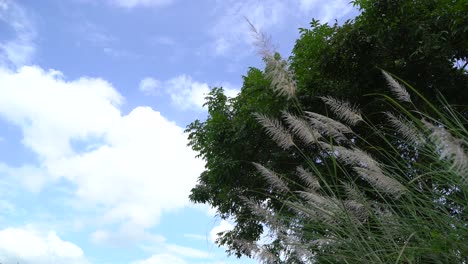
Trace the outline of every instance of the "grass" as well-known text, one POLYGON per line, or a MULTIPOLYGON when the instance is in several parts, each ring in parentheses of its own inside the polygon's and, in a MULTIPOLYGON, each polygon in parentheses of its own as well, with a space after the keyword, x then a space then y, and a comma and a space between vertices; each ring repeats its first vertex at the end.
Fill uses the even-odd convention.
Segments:
MULTIPOLYGON (((266 263, 468 263, 468 219, 466 210, 468 189, 468 145, 467 118, 452 108, 441 96, 439 107, 428 101, 417 90, 395 76, 383 71, 383 76, 387 81, 394 97, 382 94, 373 94, 386 101, 389 111, 380 115, 388 121, 383 124, 374 124, 350 103, 329 97, 321 98, 336 118, 332 118, 315 113, 304 113, 297 102, 297 111, 301 116, 284 113, 283 118, 278 120, 260 114, 256 116, 267 132, 280 146, 302 156, 305 165, 287 175, 280 175, 259 164, 254 164, 268 182, 272 184, 271 199, 279 199, 284 206, 282 210, 274 213, 262 204, 246 199, 246 204, 262 219, 270 234, 270 242, 262 245, 245 243, 245 247, 260 260, 266 263), (411 95, 419 97, 425 102, 424 111, 418 109, 411 101, 411 95), (365 127, 368 132, 365 136, 353 132, 353 126, 365 127), (311 147, 319 151, 320 158, 314 158, 308 155, 311 147)), ((291 100, 295 100, 287 81, 276 80, 274 89, 279 90, 282 83, 287 91, 277 92, 291 100)), ((282 66, 272 70, 278 76, 290 76, 286 73, 278 75, 285 67, 280 63, 275 63, 282 66)))

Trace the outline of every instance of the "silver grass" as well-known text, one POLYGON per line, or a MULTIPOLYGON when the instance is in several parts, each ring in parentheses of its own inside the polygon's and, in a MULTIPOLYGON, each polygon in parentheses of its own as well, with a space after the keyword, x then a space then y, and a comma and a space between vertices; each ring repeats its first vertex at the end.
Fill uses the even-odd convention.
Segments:
POLYGON ((425 126, 429 129, 430 133, 429 137, 431 141, 435 143, 436 150, 441 160, 449 160, 452 164, 451 169, 461 176, 466 184, 468 180, 468 156, 462 144, 462 141, 455 138, 444 127, 436 126, 429 122, 423 119, 422 121, 425 126))
POLYGON ((380 169, 378 170, 371 169, 360 167, 353 167, 354 171, 362 178, 375 188, 383 192, 391 195, 397 198, 407 191, 407 190, 401 183, 394 179, 390 177, 385 175, 380 169))
POLYGON ((346 195, 349 200, 364 201, 365 199, 365 195, 353 184, 348 183, 344 183, 344 187, 346 194, 346 195))
POLYGON ((299 243, 295 242, 292 248, 292 251, 293 249, 295 255, 304 263, 310 263, 310 262, 315 256, 315 254, 309 249, 304 245, 301 243, 299 243))
POLYGON ((334 202, 329 199, 325 197, 313 192, 309 192, 297 191, 300 197, 304 198, 307 201, 311 203, 319 206, 323 206, 329 208, 335 207, 334 202))
POLYGON ((322 208, 316 205, 309 202, 307 204, 299 203, 287 203, 287 206, 288 204, 290 210, 294 211, 297 215, 303 218, 310 219, 319 220, 325 223, 331 224, 337 222, 334 220, 335 216, 335 212, 325 209, 327 208, 322 208))
POLYGON ((357 165, 361 167, 367 168, 371 170, 378 171, 380 171, 380 166, 378 162, 374 159, 366 152, 362 150, 357 148, 353 148, 353 153, 356 159, 358 160, 357 165))
POLYGON ((402 119, 404 118, 394 116, 392 113, 388 112, 384 113, 386 114, 391 125, 396 129, 398 133, 402 135, 405 140, 411 143, 418 145, 425 143, 425 140, 421 133, 417 130, 415 126, 411 124, 404 120, 402 119))
POLYGON ((250 255, 252 255, 258 252, 259 252, 259 250, 258 246, 254 243, 250 241, 241 239, 236 239, 234 240, 233 241, 233 245, 244 251, 250 255))
POLYGON ((318 246, 324 246, 333 244, 335 241, 331 239, 318 239, 311 241, 310 244, 318 246))
POLYGON ((254 39, 254 43, 253 44, 258 48, 258 52, 261 56, 265 58, 269 57, 273 57, 274 51, 274 49, 271 43, 271 37, 267 36, 264 32, 259 31, 248 18, 244 17, 248 24, 249 24, 250 30, 254 39))
POLYGON ((357 165, 363 167, 370 168, 368 169, 378 170, 379 168, 378 162, 373 159, 370 155, 365 152, 361 150, 356 148, 350 149, 340 146, 333 146, 324 142, 319 142, 320 146, 324 149, 330 152, 336 157, 342 162, 347 165, 357 165))
POLYGON ((312 175, 312 173, 301 166, 299 166, 296 168, 296 172, 299 177, 300 178, 304 181, 307 187, 313 190, 317 190, 320 188, 320 184, 316 177, 312 175))
POLYGON ((254 215, 260 218, 265 221, 265 222, 270 228, 272 230, 279 232, 283 231, 284 225, 281 224, 276 217, 273 212, 263 207, 253 200, 245 197, 240 197, 241 200, 245 203, 249 210, 251 210, 254 215))
POLYGON ((334 151, 334 155, 342 162, 348 165, 354 166, 354 170, 364 179, 376 188, 386 193, 389 193, 397 197, 406 191, 406 188, 396 180, 385 175, 380 168, 379 163, 372 158, 368 153, 356 148, 351 150, 340 146, 332 146, 326 143, 321 142, 320 145, 325 149, 329 151, 334 151))
MULTIPOLYGON (((318 194, 313 192, 307 192, 297 191, 296 193, 306 201, 313 208, 309 208, 309 211, 313 211, 312 216, 321 217, 322 221, 330 223, 335 222, 335 217, 337 213, 343 210, 335 200, 318 194)), ((307 207, 304 204, 303 207, 307 207)))
POLYGON ((347 211, 351 213, 351 214, 357 221, 357 223, 362 223, 366 221, 368 217, 368 213, 367 209, 364 205, 357 201, 353 200, 348 200, 344 202, 344 207, 347 211))
POLYGON ((280 147, 284 149, 288 149, 294 145, 292 137, 287 130, 281 123, 279 120, 273 119, 266 116, 262 114, 256 113, 254 115, 258 122, 265 128, 267 133, 280 147))
POLYGON ((280 192, 289 192, 289 189, 286 185, 276 173, 263 166, 260 164, 254 162, 253 164, 260 173, 267 181, 269 184, 280 192))
POLYGON ((313 119, 325 124, 332 128, 337 130, 345 134, 352 134, 353 132, 350 127, 339 122, 333 119, 323 115, 316 113, 307 111, 305 113, 310 117, 308 118, 313 119))
POLYGON ((279 260, 279 258, 269 250, 265 248, 261 248, 257 254, 256 253, 256 258, 262 263, 268 264, 275 263, 279 260))
POLYGON ((341 142, 348 141, 347 137, 343 134, 348 133, 352 133, 351 129, 345 125, 339 122, 332 119, 316 113, 310 112, 306 112, 310 125, 317 130, 322 134, 327 135, 333 137, 336 141, 341 142))
POLYGON ((403 85, 402 85, 389 74, 385 71, 382 70, 382 74, 383 74, 386 80, 389 87, 398 100, 402 101, 403 102, 407 102, 411 103, 411 99, 409 94, 403 85))
POLYGON ((319 97, 323 102, 329 106, 333 113, 335 113, 337 116, 351 125, 355 125, 359 122, 364 120, 363 119, 360 112, 357 108, 357 107, 346 101, 342 101, 332 97, 328 96, 322 96, 324 97, 319 97))
POLYGON ((291 114, 287 112, 283 112, 283 117, 288 125, 289 125, 294 134, 296 134, 303 142, 307 144, 316 143, 318 138, 322 137, 321 136, 316 130, 312 129, 304 119, 298 117, 291 114))
POLYGON ((289 99, 294 97, 296 92, 296 84, 293 73, 288 69, 288 63, 284 59, 276 58, 275 56, 265 57, 266 63, 266 67, 265 71, 267 78, 271 80, 271 88, 281 96, 285 96, 289 99))
POLYGON ((330 223, 334 222, 333 220, 334 212, 328 210, 324 208, 321 208, 315 204, 309 201, 305 204, 297 202, 288 202, 288 201, 284 203, 289 207, 287 208, 293 211, 299 216, 303 218, 318 219, 326 223, 330 223))
POLYGON ((271 38, 267 36, 262 32, 257 30, 253 24, 246 18, 255 41, 254 40, 254 44, 258 49, 259 54, 265 59, 266 64, 266 68, 265 72, 267 77, 271 80, 271 85, 274 91, 280 95, 285 96, 289 99, 295 96, 296 88, 296 83, 294 79, 293 73, 289 69, 288 64, 286 60, 280 59, 275 58, 275 54, 273 46, 271 44, 271 38))

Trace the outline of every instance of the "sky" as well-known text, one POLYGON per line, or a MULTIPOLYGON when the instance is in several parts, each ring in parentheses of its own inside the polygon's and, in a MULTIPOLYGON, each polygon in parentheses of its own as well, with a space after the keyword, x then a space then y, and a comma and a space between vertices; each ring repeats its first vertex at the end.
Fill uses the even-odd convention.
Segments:
POLYGON ((274 45, 283 56, 289 56, 295 41, 299 36, 298 28, 307 28, 312 18, 327 22, 342 22, 358 13, 347 0, 41 0, 0 0, 0 264, 45 264, 53 263, 84 264, 126 263, 133 264, 209 264, 256 263, 252 260, 229 257, 214 242, 217 233, 233 227, 231 222, 218 219, 215 210, 206 205, 192 204, 187 197, 204 167, 204 161, 195 158, 196 153, 187 146, 186 125, 198 118, 202 120, 208 115, 202 101, 211 88, 222 86, 230 97, 236 96, 242 85, 242 77, 250 67, 264 67, 253 45, 254 39, 244 19, 245 16, 260 30, 271 36, 274 45))

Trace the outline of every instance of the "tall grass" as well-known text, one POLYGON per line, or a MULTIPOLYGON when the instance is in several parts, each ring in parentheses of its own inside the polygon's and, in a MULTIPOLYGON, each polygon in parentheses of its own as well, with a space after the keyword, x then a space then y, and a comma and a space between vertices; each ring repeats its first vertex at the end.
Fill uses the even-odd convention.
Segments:
MULTIPOLYGON (((266 205, 246 198, 245 203, 264 222, 270 233, 273 242, 261 245, 238 241, 249 252, 265 263, 468 263, 468 216, 466 207, 468 203, 468 142, 467 119, 451 107, 441 96, 440 107, 428 101, 413 87, 389 73, 382 71, 393 95, 373 94, 387 102, 388 112, 380 113, 386 122, 374 124, 351 103, 330 97, 320 97, 332 113, 332 117, 303 111, 296 100, 296 115, 285 111, 281 119, 276 119, 259 114, 255 116, 265 128, 267 134, 283 148, 302 156, 304 164, 288 175, 280 175, 260 164, 254 164, 260 173, 272 186, 271 199, 282 197, 280 201, 284 206, 280 212, 272 212, 266 205), (413 105, 411 96, 417 96, 425 102, 422 110, 413 105), (366 129, 366 136, 353 132, 355 125, 366 129), (311 146, 319 153, 319 158, 309 156, 311 146)), ((286 70, 285 65, 263 49, 262 55, 266 56, 267 68, 273 77, 274 88, 280 96, 295 100, 290 77, 281 80, 283 76, 291 76, 286 70)), ((260 39, 261 48, 267 47, 260 39)))

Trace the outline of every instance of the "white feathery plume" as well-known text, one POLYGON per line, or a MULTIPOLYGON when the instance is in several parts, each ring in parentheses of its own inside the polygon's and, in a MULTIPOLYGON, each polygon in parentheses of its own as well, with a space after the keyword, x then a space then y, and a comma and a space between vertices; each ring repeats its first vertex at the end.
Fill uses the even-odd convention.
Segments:
POLYGON ((289 192, 289 188, 286 185, 276 173, 268 169, 260 164, 253 162, 253 164, 263 177, 267 180, 269 184, 280 192, 289 192))
POLYGON ((344 183, 344 187, 346 192, 347 198, 350 200, 362 201, 365 200, 365 195, 360 191, 358 189, 354 184, 346 183, 344 183))
POLYGON ((345 164, 350 165, 356 165, 369 168, 374 169, 378 168, 378 163, 369 155, 365 152, 361 150, 356 148, 350 149, 340 146, 333 146, 329 144, 324 142, 320 142, 319 144, 323 149, 333 153, 332 154, 345 164))
POLYGON ((354 171, 356 171, 361 178, 362 178, 375 188, 385 193, 392 195, 397 198, 407 191, 407 190, 401 183, 394 179, 390 177, 385 175, 379 168, 378 170, 359 167, 353 167, 354 171))
POLYGON ((253 37, 255 41, 254 40, 254 45, 258 48, 258 52, 261 56, 265 58, 274 56, 273 55, 274 51, 273 52, 274 49, 271 44, 271 39, 270 37, 265 35, 264 32, 258 31, 257 29, 248 18, 244 17, 247 22, 248 23, 253 37))
POLYGON ((258 122, 265 128, 268 135, 282 148, 286 150, 293 146, 294 144, 292 137, 287 130, 281 123, 279 120, 273 119, 266 116, 262 114, 256 113, 254 115, 258 122))
POLYGON ((330 108, 337 116, 351 125, 354 125, 361 121, 363 121, 363 119, 360 112, 357 108, 357 107, 346 101, 342 101, 332 97, 328 96, 321 96, 323 97, 319 97, 322 101, 330 107, 330 108))
POLYGON ((285 96, 289 99, 294 97, 296 92, 296 83, 294 79, 293 73, 288 69, 288 62, 281 58, 277 58, 274 56, 264 58, 266 59, 266 67, 265 71, 266 75, 271 81, 272 89, 276 92, 281 96, 285 96))
POLYGON ((292 210, 299 216, 307 218, 314 219, 319 218, 325 222, 329 222, 327 223, 333 222, 332 218, 333 214, 333 212, 327 210, 319 207, 315 204, 313 204, 309 200, 307 205, 302 203, 296 202, 288 202, 288 201, 284 203, 288 206, 288 209, 292 210))
POLYGON ((262 32, 258 31, 252 23, 246 18, 251 30, 253 36, 255 40, 254 45, 258 47, 258 51, 261 56, 265 59, 266 64, 266 68, 265 72, 267 76, 271 81, 271 85, 274 91, 280 95, 285 96, 289 99, 295 96, 296 88, 296 83, 294 79, 293 73, 288 69, 288 64, 286 60, 275 57, 274 53, 274 49, 271 44, 271 39, 262 32))
POLYGON ((261 248, 257 254, 256 253, 256 258, 261 261, 261 263, 269 264, 274 263, 278 263, 276 262, 280 259, 278 257, 269 250, 266 248, 261 248))
POLYGON ((245 197, 240 197, 240 198, 252 212, 254 215, 264 220, 271 230, 280 231, 285 227, 281 224, 275 216, 274 213, 263 207, 253 200, 245 197))
POLYGON ((398 198, 398 197, 407 190, 403 185, 396 180, 385 175, 380 168, 379 163, 372 158, 369 154, 359 149, 355 148, 351 150, 340 146, 332 146, 321 141, 320 146, 329 151, 334 151, 334 155, 342 162, 348 165, 354 166, 354 170, 365 180, 378 189, 386 193, 389 193, 398 198))
POLYGON ((378 162, 374 159, 366 152, 362 150, 357 148, 353 148, 353 151, 355 158, 359 161, 355 164, 361 167, 367 168, 371 170, 378 171, 380 171, 380 166, 378 162))
POLYGON ((240 239, 236 239, 234 240, 233 241, 233 245, 248 253, 250 255, 252 255, 260 251, 257 245, 247 240, 240 239))
POLYGON ((368 212, 364 205, 354 200, 348 200, 344 202, 344 206, 347 211, 351 213, 351 215, 355 217, 358 222, 358 223, 362 223, 366 221, 368 216, 368 212))
POLYGON ((321 136, 317 131, 311 128, 305 120, 291 114, 287 112, 283 112, 283 117, 288 125, 289 125, 291 129, 303 142, 307 144, 316 143, 317 141, 321 136))
POLYGON ((383 74, 387 82, 389 87, 398 100, 402 101, 403 102, 407 102, 411 103, 411 99, 409 94, 403 85, 402 85, 389 74, 386 71, 382 70, 382 74, 383 74))
POLYGON ((305 112, 310 118, 311 119, 316 120, 329 126, 345 134, 352 134, 353 132, 350 127, 339 122, 333 119, 323 115, 316 113, 307 111, 305 112))
POLYGON ((305 112, 308 116, 308 120, 312 127, 319 131, 320 133, 331 136, 336 140, 340 142, 348 141, 347 137, 343 134, 348 133, 348 134, 352 133, 351 129, 347 126, 339 122, 332 119, 316 113, 310 112, 305 112))
POLYGON ((298 193, 300 197, 301 197, 307 201, 308 203, 314 207, 313 210, 326 221, 332 221, 331 217, 335 215, 335 213, 341 211, 341 210, 337 202, 332 199, 322 196, 314 192, 308 192, 299 191, 295 192, 298 193))
POLYGON ((333 244, 335 241, 331 239, 317 239, 310 242, 311 245, 321 246, 325 246, 333 244))
POLYGON ((307 187, 313 190, 317 190, 320 188, 320 184, 316 177, 312 175, 311 171, 305 170, 302 166, 298 166, 296 169, 297 174, 305 183, 307 187))
POLYGON ((311 260, 314 259, 315 255, 311 250, 307 248, 305 244, 295 242, 292 248, 292 251, 293 249, 295 255, 303 262, 301 263, 310 263, 311 260))
POLYGON ((447 130, 442 127, 433 125, 433 124, 423 119, 422 121, 424 125, 428 128, 431 134, 429 136, 430 140, 435 143, 436 150, 439 155, 441 160, 445 159, 451 161, 452 163, 451 169, 455 170, 456 173, 460 175, 463 179, 465 183, 468 181, 468 156, 463 146, 461 141, 453 137, 447 130))
POLYGON ((390 123, 397 131, 400 134, 404 137, 404 139, 411 143, 419 145, 425 143, 425 140, 421 133, 417 130, 415 126, 411 124, 404 120, 402 119, 404 118, 394 116, 392 113, 388 112, 384 113, 386 114, 390 123))

